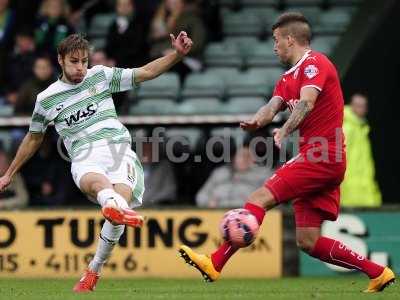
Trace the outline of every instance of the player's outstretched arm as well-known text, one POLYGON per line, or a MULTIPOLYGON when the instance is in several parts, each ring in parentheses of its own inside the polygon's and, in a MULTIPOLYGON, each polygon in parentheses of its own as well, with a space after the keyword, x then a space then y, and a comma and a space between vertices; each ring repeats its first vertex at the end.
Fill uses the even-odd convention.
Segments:
POLYGON ((320 91, 313 87, 306 87, 301 89, 300 94, 300 99, 294 108, 289 118, 278 132, 274 136, 275 142, 279 147, 282 141, 282 139, 286 137, 295 130, 296 130, 301 123, 308 114, 314 107, 316 101, 320 91))
POLYGON ((28 132, 24 138, 22 142, 19 147, 15 157, 5 174, 0 178, 0 192, 4 191, 4 190, 10 183, 15 173, 17 173, 22 166, 26 161, 30 159, 40 146, 43 140, 44 134, 42 133, 36 133, 28 132))
POLYGON ((171 43, 174 50, 166 55, 151 62, 139 68, 135 69, 134 75, 135 83, 139 83, 145 81, 150 80, 156 77, 170 69, 174 65, 181 60, 184 56, 188 54, 193 44, 192 40, 188 37, 186 32, 181 31, 177 37, 170 33, 171 43))
POLYGON ((279 97, 272 97, 269 102, 258 110, 258 111, 251 120, 244 121, 240 123, 240 127, 245 130, 250 130, 248 131, 256 130, 265 126, 271 123, 274 117, 280 110, 282 106, 282 99, 279 97))

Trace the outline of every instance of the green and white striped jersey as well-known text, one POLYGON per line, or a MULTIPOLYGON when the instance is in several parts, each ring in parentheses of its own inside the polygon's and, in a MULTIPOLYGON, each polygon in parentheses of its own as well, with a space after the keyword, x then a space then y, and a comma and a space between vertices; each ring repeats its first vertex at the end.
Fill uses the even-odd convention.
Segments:
POLYGON ((85 149, 106 145, 112 143, 131 143, 131 137, 128 130, 117 118, 115 107, 111 95, 112 93, 129 90, 134 87, 134 69, 111 68, 99 65, 88 69, 87 73, 84 79, 81 83, 74 85, 68 84, 60 80, 52 84, 45 90, 38 95, 31 121, 29 131, 32 132, 45 132, 48 125, 53 120, 56 130, 63 139, 64 143, 69 155, 72 159, 81 151, 85 149))

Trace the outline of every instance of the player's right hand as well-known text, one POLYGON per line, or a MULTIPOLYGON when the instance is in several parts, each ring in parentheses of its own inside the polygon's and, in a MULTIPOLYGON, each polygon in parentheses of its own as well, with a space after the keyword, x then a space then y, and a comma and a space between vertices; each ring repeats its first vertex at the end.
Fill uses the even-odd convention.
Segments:
POLYGON ((240 127, 244 130, 250 131, 254 131, 260 128, 261 128, 261 124, 257 121, 255 120, 245 120, 247 121, 243 121, 240 123, 240 127))
POLYGON ((0 192, 3 192, 11 182, 11 180, 10 176, 6 175, 2 175, 4 176, 0 177, 0 192))

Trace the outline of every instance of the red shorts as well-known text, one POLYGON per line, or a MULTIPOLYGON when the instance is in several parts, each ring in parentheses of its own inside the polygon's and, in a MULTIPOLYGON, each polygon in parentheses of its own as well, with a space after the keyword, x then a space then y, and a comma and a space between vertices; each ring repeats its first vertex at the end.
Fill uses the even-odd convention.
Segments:
POLYGON ((340 191, 339 187, 344 177, 346 163, 345 158, 340 162, 312 162, 305 160, 305 155, 301 153, 278 169, 274 175, 265 182, 265 186, 270 190, 279 204, 290 200, 294 200, 293 204, 296 222, 296 226, 301 227, 320 227, 323 220, 336 220, 339 212, 340 198, 340 191))

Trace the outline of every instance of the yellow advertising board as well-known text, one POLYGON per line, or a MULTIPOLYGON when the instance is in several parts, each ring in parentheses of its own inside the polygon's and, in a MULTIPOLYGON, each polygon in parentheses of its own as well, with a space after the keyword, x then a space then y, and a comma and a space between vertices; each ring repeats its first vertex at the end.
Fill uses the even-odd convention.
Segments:
MULTIPOLYGON (((0 277, 79 277, 95 253, 98 237, 104 220, 98 210, 57 210, 55 211, 28 211, 0 212, 0 277)), ((103 274, 108 277, 161 277, 176 278, 199 277, 198 272, 185 266, 177 251, 179 245, 186 244, 203 253, 210 253, 221 243, 218 226, 224 211, 192 210, 140 210, 147 218, 146 225, 140 229, 127 228, 118 245, 114 250, 112 256, 103 269, 103 274)), ((233 257, 224 270, 224 277, 280 277, 282 272, 282 219, 280 211, 272 211, 267 214, 257 239, 252 246, 241 250, 233 257)))

